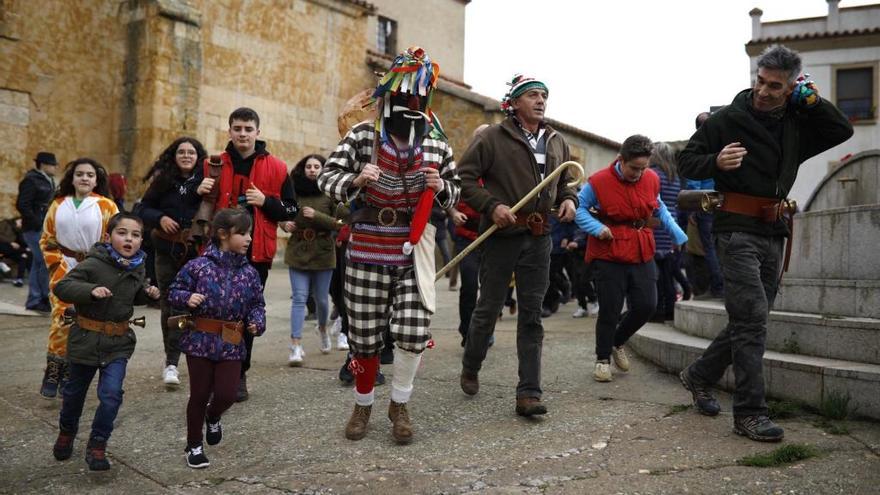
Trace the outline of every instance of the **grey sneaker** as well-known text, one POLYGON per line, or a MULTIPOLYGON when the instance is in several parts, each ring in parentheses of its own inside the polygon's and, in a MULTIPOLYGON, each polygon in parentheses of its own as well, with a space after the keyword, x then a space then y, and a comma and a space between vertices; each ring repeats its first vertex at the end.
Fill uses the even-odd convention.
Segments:
POLYGON ((776 442, 781 441, 784 437, 784 430, 780 427, 772 422, 767 416, 761 415, 756 415, 752 416, 735 416, 734 421, 734 433, 745 436, 753 440, 767 442, 776 442))
POLYGON ((704 386, 692 380, 687 367, 679 373, 679 377, 682 384, 692 395, 693 402, 697 410, 702 414, 709 416, 716 416, 720 411, 720 405, 716 398, 711 393, 710 387, 704 386))
POLYGON ((630 362, 623 346, 617 347, 612 347, 612 360, 618 369, 625 372, 630 370, 630 362))
POLYGON ((595 368, 593 374, 594 380, 598 382, 608 382, 612 381, 613 377, 610 362, 604 361, 596 361, 595 368))

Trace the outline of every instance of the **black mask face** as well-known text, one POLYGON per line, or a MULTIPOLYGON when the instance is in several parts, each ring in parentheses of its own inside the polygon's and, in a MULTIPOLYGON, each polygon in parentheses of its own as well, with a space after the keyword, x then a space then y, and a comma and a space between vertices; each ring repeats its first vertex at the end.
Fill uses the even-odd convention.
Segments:
POLYGON ((388 131, 393 135, 408 142, 412 139, 412 143, 419 142, 427 131, 427 117, 424 111, 427 102, 427 98, 404 93, 393 93, 389 100, 391 107, 390 117, 385 120, 388 131))
POLYGON ((389 132, 397 137, 409 142, 411 129, 413 133, 414 142, 418 141, 426 132, 426 122, 422 113, 407 111, 392 111, 391 117, 386 120, 386 124, 389 132))

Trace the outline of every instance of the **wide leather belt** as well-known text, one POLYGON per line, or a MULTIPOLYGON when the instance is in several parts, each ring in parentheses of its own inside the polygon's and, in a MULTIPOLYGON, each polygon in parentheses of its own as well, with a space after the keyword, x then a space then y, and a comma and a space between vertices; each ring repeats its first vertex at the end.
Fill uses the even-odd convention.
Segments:
POLYGON ((329 231, 317 231, 311 228, 307 228, 300 230, 296 230, 291 233, 291 236, 295 239, 301 241, 311 241, 318 237, 328 237, 330 233, 329 231))
POLYGON ((655 217, 651 216, 646 218, 641 218, 636 220, 620 221, 616 221, 606 217, 601 218, 602 223, 607 225, 618 226, 622 225, 630 227, 637 230, 640 230, 644 228, 649 228, 653 229, 658 227, 661 225, 661 221, 655 217))
POLYGON ((176 234, 169 234, 160 228, 157 228, 152 231, 155 236, 159 238, 167 241, 172 243, 183 244, 187 244, 187 241, 190 234, 190 229, 183 229, 179 230, 176 234))
POLYGON ((547 213, 537 212, 533 212, 528 214, 517 214, 514 225, 523 226, 527 227, 533 236, 540 236, 550 232, 550 225, 547 213))
POLYGON ((718 209, 725 212, 732 213, 758 218, 767 223, 772 223, 784 218, 788 215, 793 215, 796 209, 796 203, 786 199, 782 200, 748 195, 739 193, 729 192, 724 192, 722 202, 718 209))
POLYGON ((199 317, 196 317, 192 320, 196 330, 208 333, 220 334, 223 341, 229 343, 237 345, 241 342, 244 325, 243 321, 234 321, 218 320, 199 317))
POLYGON ((411 217, 407 212, 388 207, 380 208, 369 206, 356 209, 351 215, 351 223, 371 223, 383 226, 408 226, 411 222, 411 217))
POLYGON ((63 255, 73 258, 77 260, 77 262, 81 262, 87 257, 87 252, 74 251, 64 246, 59 244, 59 249, 63 255))
POLYGON ((82 316, 76 315, 76 321, 79 327, 83 329, 113 336, 120 336, 125 334, 129 328, 129 322, 127 321, 116 322, 95 320, 82 316))

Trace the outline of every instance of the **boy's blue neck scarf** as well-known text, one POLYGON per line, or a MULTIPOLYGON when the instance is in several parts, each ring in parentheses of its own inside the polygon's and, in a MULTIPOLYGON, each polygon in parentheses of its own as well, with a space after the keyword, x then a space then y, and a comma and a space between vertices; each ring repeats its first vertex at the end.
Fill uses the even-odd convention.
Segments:
POLYGON ((110 243, 104 243, 104 245, 111 257, 120 267, 128 271, 132 270, 144 263, 147 254, 142 250, 138 250, 136 254, 130 258, 127 258, 123 256, 114 249, 110 243))

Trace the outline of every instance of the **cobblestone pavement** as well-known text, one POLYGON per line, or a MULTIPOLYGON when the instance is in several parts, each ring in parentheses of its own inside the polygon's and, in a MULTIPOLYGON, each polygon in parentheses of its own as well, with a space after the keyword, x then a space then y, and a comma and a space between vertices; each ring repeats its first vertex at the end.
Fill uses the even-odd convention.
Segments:
POLYGON ((25 290, 0 283, 0 417, 0 493, 387 493, 535 493, 548 494, 613 493, 644 494, 713 493, 876 494, 880 483, 880 423, 847 421, 848 434, 830 435, 817 425, 818 418, 805 413, 780 421, 786 430, 785 444, 810 444, 820 451, 817 458, 772 468, 744 467, 737 463, 744 456, 773 450, 779 445, 754 443, 732 434, 729 396, 721 394, 724 413, 711 419, 679 406, 690 404, 676 378, 635 357, 630 373, 616 373, 612 383, 600 384, 591 380, 594 318, 572 319, 573 302, 545 321, 543 381, 549 414, 533 421, 515 416, 515 317, 505 313, 497 328, 497 338, 481 373, 481 392, 475 397, 464 396, 458 385, 461 351, 457 331, 457 292, 447 291, 446 280, 438 283, 438 311, 431 328, 438 347, 426 352, 409 409, 417 431, 414 443, 406 447, 393 444, 386 414, 390 386, 380 386, 367 438, 351 443, 341 433, 353 404, 352 392, 336 379, 344 352, 321 355, 311 321, 305 336, 307 357, 304 368, 286 367, 290 287, 283 266, 271 271, 267 290, 269 331, 257 341, 253 368, 249 375, 251 400, 234 406, 223 418, 224 442, 207 450, 212 466, 203 470, 188 469, 183 458, 187 374, 183 365, 181 390, 166 392, 160 380, 163 358, 157 310, 136 308, 149 319, 147 328, 138 330, 138 347, 128 369, 124 402, 108 450, 114 468, 104 473, 89 473, 82 458, 96 399, 91 392, 72 459, 58 463, 51 455, 60 400, 43 400, 37 392, 45 360, 47 317, 12 315, 24 302, 25 290))

